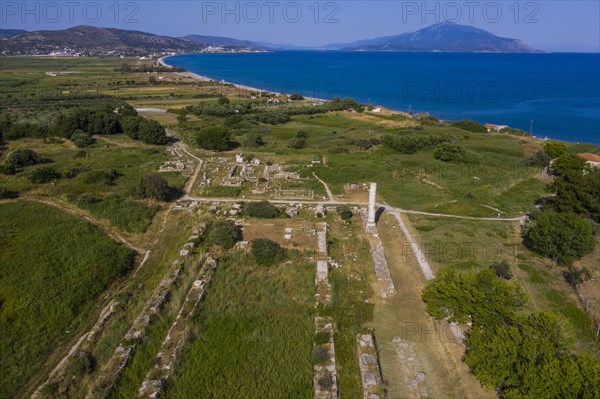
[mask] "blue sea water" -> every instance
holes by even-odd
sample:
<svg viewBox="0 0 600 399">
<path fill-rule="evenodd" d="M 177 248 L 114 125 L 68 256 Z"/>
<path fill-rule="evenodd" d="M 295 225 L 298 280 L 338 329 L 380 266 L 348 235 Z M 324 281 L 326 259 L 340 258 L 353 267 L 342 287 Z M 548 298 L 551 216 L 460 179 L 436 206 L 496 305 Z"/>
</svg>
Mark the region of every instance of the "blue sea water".
<svg viewBox="0 0 600 399">
<path fill-rule="evenodd" d="M 169 56 L 167 63 L 184 68 L 192 72 L 212 78 L 277 92 L 300 92 L 306 96 L 329 99 L 335 96 L 352 97 L 361 102 L 384 106 L 401 111 L 428 112 L 446 120 L 471 119 L 484 123 L 503 124 L 529 131 L 539 138 L 548 137 L 567 141 L 600 144 L 600 54 L 578 54 L 574 53 L 544 54 L 431 53 L 335 52 L 303 51 L 278 51 L 269 53 L 200 54 Z"/>
</svg>

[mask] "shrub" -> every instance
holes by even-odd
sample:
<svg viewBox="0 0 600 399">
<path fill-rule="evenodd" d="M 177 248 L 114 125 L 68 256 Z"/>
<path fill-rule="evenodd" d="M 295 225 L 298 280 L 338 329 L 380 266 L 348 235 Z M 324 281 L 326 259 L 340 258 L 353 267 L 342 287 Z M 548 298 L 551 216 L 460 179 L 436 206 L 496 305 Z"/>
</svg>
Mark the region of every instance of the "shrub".
<svg viewBox="0 0 600 399">
<path fill-rule="evenodd" d="M 161 176 L 157 174 L 153 173 L 147 173 L 141 177 L 140 181 L 135 189 L 135 192 L 139 197 L 144 198 L 164 201 L 168 199 L 171 189 L 167 181 Z"/>
<path fill-rule="evenodd" d="M 30 175 L 29 179 L 32 183 L 41 184 L 48 183 L 54 180 L 60 179 L 62 175 L 51 166 L 42 166 L 33 170 Z"/>
<path fill-rule="evenodd" d="M 318 379 L 318 383 L 320 387 L 324 390 L 328 390 L 332 388 L 333 386 L 333 378 L 328 374 L 322 376 Z"/>
<path fill-rule="evenodd" d="M 82 175 L 82 180 L 85 184 L 89 184 L 102 183 L 106 185 L 113 185 L 117 178 L 121 176 L 121 174 L 117 169 L 112 168 L 107 171 L 103 170 L 96 170 L 88 172 Z"/>
<path fill-rule="evenodd" d="M 545 167 L 549 165 L 551 159 L 549 155 L 548 155 L 544 152 L 540 150 L 532 157 L 526 161 L 525 162 L 526 165 L 529 166 Z"/>
<path fill-rule="evenodd" d="M 78 376 L 82 376 L 86 374 L 90 374 L 94 369 L 95 365 L 95 361 L 92 355 L 88 352 L 78 352 L 71 358 L 69 362 L 68 368 L 69 372 Z"/>
<path fill-rule="evenodd" d="M 448 143 L 442 143 L 435 148 L 434 155 L 435 158 L 444 162 L 448 162 L 460 160 L 464 159 L 466 155 L 466 150 L 460 146 Z"/>
<path fill-rule="evenodd" d="M 14 165 L 10 164 L 6 163 L 8 164 L 4 164 L 0 165 L 0 173 L 4 174 L 5 175 L 14 175 L 18 172 L 17 171 Z"/>
<path fill-rule="evenodd" d="M 18 149 L 9 154 L 7 160 L 7 164 L 14 166 L 16 168 L 24 167 L 48 162 L 48 160 L 40 156 L 34 151 L 30 149 Z"/>
<path fill-rule="evenodd" d="M 309 135 L 309 133 L 305 131 L 299 131 L 296 133 L 296 137 L 300 139 L 307 139 Z"/>
<path fill-rule="evenodd" d="M 306 144 L 306 140 L 301 138 L 293 138 L 288 141 L 288 147 L 289 147 L 293 149 L 300 149 L 304 148 Z"/>
<path fill-rule="evenodd" d="M 95 141 L 93 137 L 89 134 L 82 131 L 79 131 L 72 135 L 71 139 L 78 148 L 82 148 L 86 147 L 95 143 Z"/>
<path fill-rule="evenodd" d="M 305 100 L 302 94 L 298 93 L 294 93 L 290 95 L 290 100 L 295 101 Z"/>
<path fill-rule="evenodd" d="M 350 220 L 353 216 L 353 214 L 349 207 L 344 205 L 345 206 L 342 206 L 338 207 L 338 212 L 340 216 L 341 219 L 345 221 Z"/>
<path fill-rule="evenodd" d="M 345 147 L 337 146 L 333 146 L 328 149 L 328 152 L 332 154 L 336 154 L 349 153 L 349 149 Z"/>
<path fill-rule="evenodd" d="M 241 233 L 239 228 L 233 221 L 229 220 L 225 220 L 223 221 L 218 221 L 213 224 L 209 237 L 210 244 L 221 246 L 225 249 L 231 249 L 240 238 Z"/>
<path fill-rule="evenodd" d="M 218 104 L 221 105 L 225 105 L 230 104 L 230 100 L 226 97 L 224 96 L 220 96 L 218 99 Z"/>
<path fill-rule="evenodd" d="M 457 121 L 452 123 L 453 126 L 468 131 L 476 133 L 487 133 L 487 129 L 485 126 L 478 122 L 471 120 L 460 120 L 462 121 Z"/>
<path fill-rule="evenodd" d="M 255 134 L 249 134 L 246 138 L 243 143 L 244 146 L 253 148 L 262 146 L 265 144 L 261 135 L 257 133 L 253 133 Z"/>
<path fill-rule="evenodd" d="M 584 282 L 590 280 L 592 276 L 590 271 L 586 267 L 578 268 L 570 267 L 569 270 L 564 273 L 565 279 L 567 283 L 574 287 L 578 286 Z"/>
<path fill-rule="evenodd" d="M 592 225 L 590 221 L 570 212 L 558 212 L 546 210 L 538 213 L 532 227 L 525 233 L 525 241 L 528 247 L 535 252 L 541 255 L 555 259 L 567 264 L 593 251 L 595 247 L 595 239 Z"/>
<path fill-rule="evenodd" d="M 316 364 L 324 364 L 328 363 L 330 359 L 328 349 L 322 346 L 317 346 L 313 351 L 313 362 Z"/>
<path fill-rule="evenodd" d="M 330 337 L 331 337 L 330 333 L 326 332 L 317 332 L 314 337 L 314 341 L 316 345 L 322 345 L 326 344 L 330 342 Z"/>
<path fill-rule="evenodd" d="M 499 277 L 509 280 L 513 277 L 513 275 L 511 271 L 510 264 L 506 261 L 498 261 L 500 262 L 495 262 L 490 265 L 491 268 L 494 269 L 496 276 Z"/>
<path fill-rule="evenodd" d="M 216 151 L 221 151 L 226 150 L 229 146 L 230 132 L 226 127 L 220 126 L 210 126 L 200 130 L 196 133 L 194 138 L 197 145 L 204 149 Z"/>
<path fill-rule="evenodd" d="M 252 241 L 252 248 L 251 252 L 254 259 L 258 264 L 266 266 L 274 264 L 282 261 L 285 257 L 285 250 L 278 244 L 271 240 L 263 238 L 259 238 Z"/>
<path fill-rule="evenodd" d="M 273 205 L 267 201 L 262 201 L 260 202 L 253 202 L 245 204 L 244 209 L 245 212 L 248 216 L 253 217 L 267 219 L 277 218 L 279 215 L 279 210 Z"/>
</svg>

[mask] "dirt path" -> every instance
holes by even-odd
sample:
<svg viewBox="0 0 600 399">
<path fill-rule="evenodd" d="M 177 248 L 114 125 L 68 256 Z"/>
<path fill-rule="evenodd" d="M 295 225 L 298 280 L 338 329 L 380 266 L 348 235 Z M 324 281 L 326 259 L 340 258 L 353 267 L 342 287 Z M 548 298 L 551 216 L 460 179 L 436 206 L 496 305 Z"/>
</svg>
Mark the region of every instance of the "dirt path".
<svg viewBox="0 0 600 399">
<path fill-rule="evenodd" d="M 329 198 L 330 202 L 336 203 L 337 202 L 334 197 L 333 194 L 327 184 L 314 173 L 313 174 L 313 175 L 324 187 Z"/>
<path fill-rule="evenodd" d="M 461 360 L 464 350 L 463 346 L 457 343 L 447 323 L 435 321 L 426 313 L 424 304 L 421 299 L 421 292 L 425 285 L 426 280 L 421 268 L 414 255 L 411 244 L 406 238 L 392 215 L 384 215 L 378 225 L 397 293 L 384 301 L 376 300 L 373 320 L 368 326 L 373 328 L 378 344 L 382 372 L 390 398 L 418 398 L 417 394 L 406 382 L 406 376 L 410 382 L 414 375 L 405 376 L 402 371 L 407 369 L 406 360 L 398 355 L 397 344 L 401 340 L 410 344 L 414 354 L 413 364 L 419 365 L 413 372 L 422 371 L 425 375 L 425 384 L 430 397 L 472 398 L 477 399 L 496 397 L 495 393 L 482 388 L 478 382 L 469 372 L 467 367 Z"/>
</svg>

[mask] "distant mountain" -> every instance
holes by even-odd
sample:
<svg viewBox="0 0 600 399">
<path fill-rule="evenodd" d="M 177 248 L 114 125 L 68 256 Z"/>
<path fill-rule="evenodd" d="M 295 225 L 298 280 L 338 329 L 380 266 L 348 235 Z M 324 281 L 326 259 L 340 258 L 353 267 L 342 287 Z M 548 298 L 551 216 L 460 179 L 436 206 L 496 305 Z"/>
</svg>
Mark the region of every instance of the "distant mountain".
<svg viewBox="0 0 600 399">
<path fill-rule="evenodd" d="M 66 30 L 28 32 L 0 41 L 0 51 L 5 54 L 40 54 L 63 53 L 102 54 L 145 55 L 151 53 L 182 53 L 199 52 L 205 49 L 204 45 L 176 38 L 135 31 L 87 26 L 77 26 Z"/>
<path fill-rule="evenodd" d="M 236 48 L 254 50 L 268 50 L 270 46 L 250 41 L 240 40 L 231 38 L 211 36 L 199 35 L 194 34 L 180 37 L 180 39 L 195 43 L 200 44 L 207 46 L 219 46 L 231 48 Z"/>
<path fill-rule="evenodd" d="M 393 51 L 416 52 L 483 52 L 506 53 L 530 53 L 539 51 L 531 48 L 519 40 L 500 37 L 484 30 L 469 26 L 446 22 L 442 22 L 417 31 L 399 35 L 359 41 L 345 45 L 334 45 L 328 47 L 354 51 Z"/>
<path fill-rule="evenodd" d="M 0 29 L 0 40 L 6 39 L 15 36 L 25 33 L 27 33 L 27 31 L 18 29 Z"/>
</svg>

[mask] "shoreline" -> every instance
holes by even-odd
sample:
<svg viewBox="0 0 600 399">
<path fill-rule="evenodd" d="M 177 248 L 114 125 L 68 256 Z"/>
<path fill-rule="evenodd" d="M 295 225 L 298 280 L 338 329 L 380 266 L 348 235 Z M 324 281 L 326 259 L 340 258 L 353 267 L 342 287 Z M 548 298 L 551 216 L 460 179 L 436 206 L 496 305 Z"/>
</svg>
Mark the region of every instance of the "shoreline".
<svg viewBox="0 0 600 399">
<path fill-rule="evenodd" d="M 278 95 L 285 95 L 289 96 L 289 93 L 275 92 L 258 88 L 236 83 L 213 79 L 207 76 L 202 75 L 192 72 L 188 71 L 186 72 L 178 72 L 179 74 L 204 82 L 220 82 L 226 84 L 231 85 L 237 89 L 261 93 L 268 93 Z M 163 56 L 156 61 L 160 64 L 159 65 L 171 68 L 175 66 L 166 63 L 165 60 L 166 59 L 173 56 Z M 330 100 L 318 98 L 305 96 L 304 98 L 309 101 L 320 102 L 326 102 Z"/>
<path fill-rule="evenodd" d="M 285 93 L 275 92 L 258 88 L 226 81 L 213 79 L 207 76 L 188 71 L 186 72 L 178 72 L 179 74 L 204 82 L 219 82 L 231 85 L 237 89 L 251 91 L 261 93 L 269 93 L 277 95 L 289 95 L 289 93 Z M 525 136 L 542 142 L 551 141 L 556 141 L 575 144 L 600 146 L 600 144 L 582 141 L 569 141 L 562 139 L 553 138 L 547 135 L 542 138 L 542 137 L 535 135 Z M 165 59 L 175 56 L 173 55 L 167 55 L 159 58 L 157 61 L 159 65 L 164 66 L 172 69 L 175 66 L 166 63 Z M 394 109 L 381 105 L 376 106 L 393 113 L 407 114 L 406 112 Z M 327 102 L 331 100 L 312 97 L 303 97 L 307 100 L 317 102 Z M 428 111 L 423 111 L 431 115 L 436 116 Z M 513 136 L 517 138 L 522 136 Z M 450 120 L 448 121 L 452 122 L 454 121 Z"/>
</svg>

